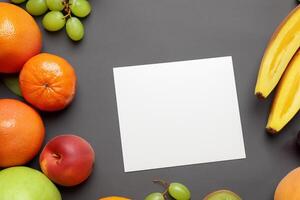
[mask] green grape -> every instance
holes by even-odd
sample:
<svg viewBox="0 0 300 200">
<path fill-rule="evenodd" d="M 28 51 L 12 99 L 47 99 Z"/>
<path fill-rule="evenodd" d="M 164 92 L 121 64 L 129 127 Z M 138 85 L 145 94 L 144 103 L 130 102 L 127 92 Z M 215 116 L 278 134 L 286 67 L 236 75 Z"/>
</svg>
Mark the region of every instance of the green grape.
<svg viewBox="0 0 300 200">
<path fill-rule="evenodd" d="M 55 11 L 62 11 L 64 8 L 63 0 L 46 0 L 47 5 L 50 10 Z"/>
<path fill-rule="evenodd" d="M 48 9 L 46 2 L 46 0 L 29 0 L 26 4 L 26 8 L 27 12 L 31 14 L 31 15 L 38 16 L 44 14 Z"/>
<path fill-rule="evenodd" d="M 57 31 L 63 28 L 66 23 L 66 20 L 62 12 L 58 11 L 49 11 L 44 17 L 42 21 L 42 23 L 45 29 L 49 31 Z"/>
<path fill-rule="evenodd" d="M 168 192 L 174 199 L 179 200 L 188 200 L 192 197 L 191 196 L 189 189 L 187 187 L 180 183 L 171 183 L 169 187 L 168 188 Z"/>
<path fill-rule="evenodd" d="M 89 2 L 86 0 L 70 0 L 69 2 L 72 13 L 78 17 L 85 17 L 90 14 L 91 10 L 91 6 Z"/>
<path fill-rule="evenodd" d="M 226 190 L 221 190 L 214 192 L 207 195 L 204 199 L 205 200 L 241 200 L 241 198 L 236 194 L 230 191 Z"/>
<path fill-rule="evenodd" d="M 75 17 L 72 17 L 68 19 L 66 25 L 66 31 L 68 36 L 74 41 L 78 41 L 82 39 L 84 35 L 84 27 L 80 20 L 79 19 Z"/>
<path fill-rule="evenodd" d="M 148 195 L 145 199 L 146 200 L 165 200 L 164 196 L 160 193 L 152 193 Z"/>
<path fill-rule="evenodd" d="M 11 0 L 11 2 L 16 4 L 20 4 L 26 1 L 27 0 Z"/>
</svg>

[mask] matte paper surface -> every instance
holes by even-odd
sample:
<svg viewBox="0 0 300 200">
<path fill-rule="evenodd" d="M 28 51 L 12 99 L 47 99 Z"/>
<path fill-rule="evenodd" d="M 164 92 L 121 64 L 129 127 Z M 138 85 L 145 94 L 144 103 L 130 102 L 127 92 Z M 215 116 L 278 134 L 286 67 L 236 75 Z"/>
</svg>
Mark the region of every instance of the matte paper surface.
<svg viewBox="0 0 300 200">
<path fill-rule="evenodd" d="M 205 59 L 136 66 L 114 68 L 114 77 L 116 93 L 125 172 L 153 169 L 228 160 L 246 158 L 245 152 L 234 75 L 231 56 Z"/>
</svg>

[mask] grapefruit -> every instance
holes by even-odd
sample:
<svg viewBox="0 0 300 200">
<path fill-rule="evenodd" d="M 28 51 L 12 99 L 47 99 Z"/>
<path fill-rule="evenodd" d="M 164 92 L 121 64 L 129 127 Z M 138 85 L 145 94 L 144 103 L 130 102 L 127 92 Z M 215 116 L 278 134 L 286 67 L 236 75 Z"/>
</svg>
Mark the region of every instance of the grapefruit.
<svg viewBox="0 0 300 200">
<path fill-rule="evenodd" d="M 24 103 L 20 101 L 12 99 L 0 99 L 0 142 L 1 146 L 0 151 L 0 167 L 9 167 L 18 165 L 22 165 L 28 162 L 37 154 L 41 147 L 44 138 L 44 134 L 45 130 L 43 122 L 39 114 L 33 109 Z"/>
<path fill-rule="evenodd" d="M 20 71 L 26 61 L 33 56 L 39 53 L 41 49 L 42 45 L 42 38 L 40 30 L 36 22 L 26 11 L 19 7 L 10 3 L 0 2 L 0 67 L 0 73 L 15 73 Z"/>
</svg>

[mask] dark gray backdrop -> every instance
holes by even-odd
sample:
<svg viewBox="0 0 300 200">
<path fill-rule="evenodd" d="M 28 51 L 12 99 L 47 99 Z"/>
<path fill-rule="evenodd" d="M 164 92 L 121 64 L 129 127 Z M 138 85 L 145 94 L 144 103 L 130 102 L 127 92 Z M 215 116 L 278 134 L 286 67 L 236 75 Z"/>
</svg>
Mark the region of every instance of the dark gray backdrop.
<svg viewBox="0 0 300 200">
<path fill-rule="evenodd" d="M 45 142 L 56 135 L 63 133 L 74 133 L 86 138 L 93 146 L 96 152 L 96 165 L 92 175 L 86 183 L 73 188 L 60 188 L 64 200 L 96 200 L 100 197 L 111 195 L 124 195 L 136 200 L 142 200 L 148 192 L 162 191 L 160 187 L 152 184 L 151 180 L 158 178 L 185 183 L 191 190 L 194 200 L 201 200 L 206 193 L 222 188 L 229 188 L 238 193 L 246 200 L 272 200 L 275 186 L 287 172 L 299 165 L 300 156 L 295 144 L 296 133 L 300 127 L 298 116 L 285 128 L 281 135 L 274 137 L 268 136 L 264 131 L 272 96 L 266 101 L 260 102 L 253 95 L 258 67 L 266 45 L 274 29 L 296 4 L 293 0 L 228 0 L 224 1 L 208 0 L 91 0 L 93 7 L 93 12 L 84 22 L 86 29 L 86 35 L 83 41 L 76 44 L 70 41 L 63 31 L 53 34 L 43 31 L 44 39 L 43 51 L 57 54 L 66 58 L 76 69 L 78 77 L 78 89 L 76 99 L 70 108 L 58 113 L 42 114 L 46 125 L 47 137 Z M 239 160 L 130 173 L 124 173 L 118 123 L 112 68 L 116 66 L 123 66 L 213 57 L 231 55 L 233 58 L 247 158 L 243 160 Z M 13 94 L 0 84 L 0 98 L 16 98 Z M 38 167 L 36 160 L 30 165 Z"/>
</svg>

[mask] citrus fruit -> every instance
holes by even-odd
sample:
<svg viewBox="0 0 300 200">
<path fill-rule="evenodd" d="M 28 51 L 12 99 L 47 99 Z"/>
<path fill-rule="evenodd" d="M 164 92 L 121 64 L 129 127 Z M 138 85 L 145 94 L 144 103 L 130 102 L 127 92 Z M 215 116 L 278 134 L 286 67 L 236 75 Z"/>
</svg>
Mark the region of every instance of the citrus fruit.
<svg viewBox="0 0 300 200">
<path fill-rule="evenodd" d="M 64 59 L 58 56 L 46 53 L 42 53 L 35 56 L 26 62 L 20 74 L 19 81 L 22 94 L 25 100 L 37 108 L 43 111 L 57 111 L 62 109 L 69 105 L 73 99 L 75 94 L 76 86 L 76 75 L 74 70 L 72 66 Z"/>
<path fill-rule="evenodd" d="M 23 165 L 29 161 L 37 154 L 41 147 L 44 137 L 44 133 L 45 131 L 42 119 L 36 111 L 24 103 L 20 101 L 12 99 L 0 99 L 0 142 L 1 146 L 0 151 L 0 167 L 7 167 L 19 165 Z"/>
<path fill-rule="evenodd" d="M 101 198 L 98 200 L 131 200 L 129 199 L 124 197 L 112 196 L 110 197 Z"/>
<path fill-rule="evenodd" d="M 0 2 L 0 50 L 0 73 L 12 73 L 19 72 L 27 60 L 40 52 L 42 45 L 42 38 L 40 30 L 34 19 L 25 11 L 21 8 L 15 5 L 8 3 Z"/>
<path fill-rule="evenodd" d="M 300 167 L 298 167 L 290 172 L 281 180 L 276 189 L 274 196 L 274 200 L 296 200 L 300 199 L 300 189 L 299 191 L 300 185 Z"/>
</svg>

